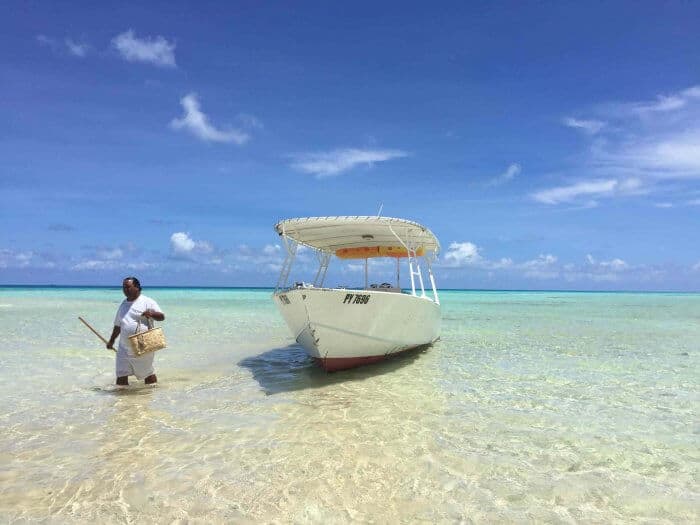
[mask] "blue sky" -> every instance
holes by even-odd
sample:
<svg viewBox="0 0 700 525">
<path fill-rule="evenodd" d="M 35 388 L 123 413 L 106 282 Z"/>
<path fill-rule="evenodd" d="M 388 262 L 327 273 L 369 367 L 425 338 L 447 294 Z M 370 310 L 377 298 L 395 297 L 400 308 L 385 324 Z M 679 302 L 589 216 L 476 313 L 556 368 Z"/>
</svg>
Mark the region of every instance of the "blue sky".
<svg viewBox="0 0 700 525">
<path fill-rule="evenodd" d="M 134 273 L 149 285 L 274 286 L 282 252 L 272 226 L 281 219 L 302 216 L 377 214 L 413 219 L 429 226 L 442 242 L 436 273 L 443 288 L 627 290 L 700 290 L 700 4 L 692 2 L 274 3 L 246 2 L 81 3 L 5 2 L 0 27 L 0 222 L 0 284 L 118 284 L 123 276 Z"/>
</svg>

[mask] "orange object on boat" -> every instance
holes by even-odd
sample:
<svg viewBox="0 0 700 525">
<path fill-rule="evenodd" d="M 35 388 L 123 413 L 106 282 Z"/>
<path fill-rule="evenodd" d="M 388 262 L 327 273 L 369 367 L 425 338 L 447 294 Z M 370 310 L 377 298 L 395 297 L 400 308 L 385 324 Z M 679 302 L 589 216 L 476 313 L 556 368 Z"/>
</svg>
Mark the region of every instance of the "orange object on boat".
<svg viewBox="0 0 700 525">
<path fill-rule="evenodd" d="M 379 246 L 379 252 L 380 256 L 387 257 L 391 257 L 398 258 L 407 257 L 408 253 L 406 248 L 399 246 Z M 424 247 L 420 247 L 415 250 L 415 256 L 424 256 Z"/>
<path fill-rule="evenodd" d="M 352 248 L 341 248 L 335 251 L 336 256 L 342 259 L 359 259 L 370 258 L 379 256 L 379 251 L 378 247 L 356 247 Z"/>
<path fill-rule="evenodd" d="M 364 247 L 342 248 L 338 249 L 335 253 L 338 258 L 345 259 L 361 259 L 377 257 L 392 257 L 396 258 L 407 257 L 408 254 L 406 249 L 400 246 L 380 246 L 378 247 Z M 424 256 L 424 248 L 422 247 L 416 249 L 415 256 Z"/>
</svg>

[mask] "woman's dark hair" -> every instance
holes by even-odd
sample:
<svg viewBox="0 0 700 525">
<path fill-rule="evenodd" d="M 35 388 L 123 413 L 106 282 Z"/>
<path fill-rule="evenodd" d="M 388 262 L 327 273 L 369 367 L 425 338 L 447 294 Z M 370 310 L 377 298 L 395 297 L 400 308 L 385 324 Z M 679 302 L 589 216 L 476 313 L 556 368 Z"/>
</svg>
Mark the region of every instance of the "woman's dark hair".
<svg viewBox="0 0 700 525">
<path fill-rule="evenodd" d="M 140 290 L 141 290 L 141 285 L 139 280 L 135 277 L 127 277 L 124 280 L 124 281 L 128 280 L 132 281 L 133 285 L 136 287 Z"/>
</svg>

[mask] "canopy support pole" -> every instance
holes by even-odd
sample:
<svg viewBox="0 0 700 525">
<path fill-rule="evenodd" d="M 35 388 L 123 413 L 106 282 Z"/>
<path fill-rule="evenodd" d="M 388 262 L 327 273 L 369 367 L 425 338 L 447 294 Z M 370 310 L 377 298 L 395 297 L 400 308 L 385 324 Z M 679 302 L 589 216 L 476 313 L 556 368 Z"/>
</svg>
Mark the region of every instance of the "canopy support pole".
<svg viewBox="0 0 700 525">
<path fill-rule="evenodd" d="M 317 256 L 319 260 L 319 268 L 317 272 L 313 283 L 315 287 L 323 287 L 330 259 L 331 259 L 331 254 L 326 252 L 317 251 Z"/>
<path fill-rule="evenodd" d="M 275 294 L 282 287 L 287 287 L 287 282 L 291 268 L 295 259 L 298 244 L 296 241 L 288 239 L 283 232 L 282 237 L 287 253 L 287 255 L 283 264 L 277 284 L 275 288 Z"/>
<path fill-rule="evenodd" d="M 398 256 L 396 259 L 396 289 L 397 287 L 400 291 L 400 259 Z"/>
<path fill-rule="evenodd" d="M 433 272 L 432 271 L 432 267 L 431 260 L 426 257 L 426 262 L 428 269 L 430 282 L 431 284 L 434 302 L 439 305 L 440 303 L 439 299 L 436 285 Z"/>
<path fill-rule="evenodd" d="M 368 287 L 368 258 L 365 258 L 365 284 L 364 288 L 367 289 Z"/>
</svg>

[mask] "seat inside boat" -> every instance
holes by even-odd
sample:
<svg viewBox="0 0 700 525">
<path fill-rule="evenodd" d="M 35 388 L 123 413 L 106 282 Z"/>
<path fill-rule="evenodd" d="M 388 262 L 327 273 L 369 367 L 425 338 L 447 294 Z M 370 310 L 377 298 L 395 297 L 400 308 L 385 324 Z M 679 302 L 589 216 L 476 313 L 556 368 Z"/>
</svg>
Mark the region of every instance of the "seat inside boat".
<svg viewBox="0 0 700 525">
<path fill-rule="evenodd" d="M 399 293 L 401 292 L 401 289 L 392 285 L 392 284 L 385 282 L 380 284 L 373 283 L 366 289 L 370 290 Z"/>
</svg>

